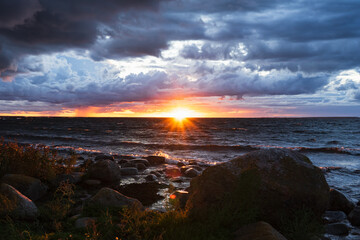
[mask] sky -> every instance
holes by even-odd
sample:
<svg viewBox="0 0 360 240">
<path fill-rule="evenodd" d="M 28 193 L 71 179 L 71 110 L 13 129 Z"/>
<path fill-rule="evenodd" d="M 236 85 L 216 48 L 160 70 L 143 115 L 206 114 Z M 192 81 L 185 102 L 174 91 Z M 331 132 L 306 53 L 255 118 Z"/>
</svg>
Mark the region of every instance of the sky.
<svg viewBox="0 0 360 240">
<path fill-rule="evenodd" d="M 180 107 L 192 117 L 289 117 L 360 116 L 360 0 L 291 0 L 287 1 L 271 0 L 101 0 L 0 0 L 0 115 L 119 117 L 166 117 Z"/>
</svg>

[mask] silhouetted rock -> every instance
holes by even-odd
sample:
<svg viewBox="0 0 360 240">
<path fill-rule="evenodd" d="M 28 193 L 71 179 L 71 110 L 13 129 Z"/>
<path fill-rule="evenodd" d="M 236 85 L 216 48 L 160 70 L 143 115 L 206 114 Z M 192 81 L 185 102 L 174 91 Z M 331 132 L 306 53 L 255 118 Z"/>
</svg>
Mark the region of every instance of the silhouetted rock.
<svg viewBox="0 0 360 240">
<path fill-rule="evenodd" d="M 31 177 L 19 174 L 5 174 L 1 180 L 2 182 L 10 185 L 19 191 L 24 195 L 33 201 L 35 201 L 39 199 L 45 195 L 47 191 L 48 187 L 44 184 L 38 179 Z"/>
<path fill-rule="evenodd" d="M 17 190 L 13 187 L 3 182 L 0 186 L 0 194 L 1 194 L 7 197 L 10 201 L 11 207 L 10 207 L 6 209 L 1 209 L 5 212 L 0 212 L 0 215 L 9 215 L 13 217 L 13 218 L 31 220 L 37 219 L 36 218 L 38 214 L 38 210 L 35 204 L 28 198 L 22 194 Z"/>
<path fill-rule="evenodd" d="M 157 178 L 154 174 L 150 174 L 146 176 L 145 179 L 147 181 L 152 182 L 157 180 Z"/>
<path fill-rule="evenodd" d="M 90 205 L 94 205 L 102 207 L 129 207 L 127 206 L 135 205 L 141 208 L 143 208 L 143 207 L 139 200 L 125 196 L 117 191 L 110 188 L 105 187 L 105 188 L 100 189 L 96 195 L 89 199 L 88 204 Z"/>
<path fill-rule="evenodd" d="M 329 199 L 329 187 L 321 170 L 313 165 L 307 157 L 297 152 L 283 149 L 270 149 L 251 152 L 225 163 L 207 168 L 201 175 L 192 179 L 189 190 L 190 194 L 187 206 L 191 214 L 206 215 L 207 210 L 217 206 L 222 206 L 225 197 L 236 199 L 241 199 L 241 195 L 245 194 L 243 189 L 239 189 L 239 186 L 253 186 L 252 192 L 255 203 L 260 212 L 262 218 L 275 226 L 281 225 L 281 220 L 285 217 L 292 216 L 294 210 L 306 208 L 313 211 L 316 217 L 320 217 L 328 207 Z"/>
<path fill-rule="evenodd" d="M 90 178 L 101 180 L 102 182 L 109 183 L 114 183 L 119 182 L 121 178 L 121 174 L 120 167 L 114 161 L 108 160 L 101 160 L 90 166 L 88 170 L 88 174 Z"/>
<path fill-rule="evenodd" d="M 143 171 L 143 170 L 147 169 L 146 165 L 145 165 L 142 163 L 136 163 L 136 167 L 139 171 Z"/>
<path fill-rule="evenodd" d="M 150 165 L 149 161 L 144 159 L 135 159 L 131 161 L 134 162 L 136 164 L 143 164 L 147 167 L 151 166 Z"/>
<path fill-rule="evenodd" d="M 256 223 L 250 224 L 242 227 L 234 234 L 237 236 L 233 239 L 236 240 L 285 240 L 287 239 L 269 224 L 265 222 L 258 222 Z"/>
<path fill-rule="evenodd" d="M 347 219 L 347 215 L 344 212 L 340 211 L 326 211 L 322 217 L 326 223 L 331 223 L 340 222 Z"/>
<path fill-rule="evenodd" d="M 343 194 L 337 190 L 335 189 L 330 189 L 330 199 L 329 210 L 336 211 L 342 211 L 348 214 L 352 211 L 355 206 L 355 204 L 351 201 Z"/>
<path fill-rule="evenodd" d="M 350 213 L 348 216 L 349 220 L 353 226 L 360 226 L 360 206 L 356 206 Z"/>
<path fill-rule="evenodd" d="M 333 223 L 326 225 L 325 229 L 326 233 L 333 235 L 343 235 L 341 236 L 347 235 L 349 234 L 349 230 L 346 224 L 340 223 Z"/>
<path fill-rule="evenodd" d="M 189 193 L 186 191 L 181 190 L 177 190 L 171 194 L 170 197 L 172 199 L 177 203 L 179 208 L 184 209 L 186 205 L 187 199 L 188 201 Z"/>
<path fill-rule="evenodd" d="M 192 178 L 197 176 L 200 175 L 200 172 L 199 172 L 193 168 L 190 168 L 188 169 L 184 172 L 184 174 L 187 178 L 188 177 Z"/>
<path fill-rule="evenodd" d="M 166 177 L 171 178 L 176 178 L 180 176 L 181 176 L 181 172 L 180 169 L 174 166 L 175 167 L 167 167 L 165 170 Z"/>
</svg>

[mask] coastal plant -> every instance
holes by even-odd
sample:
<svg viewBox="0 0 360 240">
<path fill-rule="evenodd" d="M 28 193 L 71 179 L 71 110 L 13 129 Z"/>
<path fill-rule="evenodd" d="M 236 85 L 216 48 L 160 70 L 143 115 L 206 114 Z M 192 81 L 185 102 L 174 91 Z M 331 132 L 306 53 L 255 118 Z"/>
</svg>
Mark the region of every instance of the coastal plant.
<svg viewBox="0 0 360 240">
<path fill-rule="evenodd" d="M 38 178 L 42 180 L 49 181 L 55 177 L 57 164 L 56 163 L 56 154 L 51 151 L 49 147 L 41 145 L 34 145 L 22 146 L 14 142 L 5 142 L 3 138 L 0 142 L 0 177 L 7 173 L 16 173 Z"/>
</svg>

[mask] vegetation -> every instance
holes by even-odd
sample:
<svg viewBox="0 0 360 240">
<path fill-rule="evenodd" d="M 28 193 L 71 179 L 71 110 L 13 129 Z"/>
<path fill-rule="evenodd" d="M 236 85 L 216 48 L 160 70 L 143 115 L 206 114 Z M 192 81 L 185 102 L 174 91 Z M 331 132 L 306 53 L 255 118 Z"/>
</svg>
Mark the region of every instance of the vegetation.
<svg viewBox="0 0 360 240">
<path fill-rule="evenodd" d="M 76 206 L 75 193 L 79 187 L 64 181 L 54 190 L 50 191 L 47 201 L 37 203 L 40 214 L 36 221 L 30 222 L 14 220 L 4 213 L 0 219 L 0 236 L 6 236 L 6 239 L 37 240 L 78 240 L 82 239 L 93 240 L 126 240 L 178 240 L 182 239 L 203 240 L 220 240 L 233 239 L 232 233 L 243 225 L 259 220 L 259 214 L 256 207 L 257 193 L 260 184 L 257 172 L 249 171 L 240 178 L 238 188 L 234 189 L 237 193 L 235 198 L 229 198 L 225 196 L 223 205 L 217 208 L 208 209 L 207 215 L 197 216 L 179 208 L 175 199 L 171 200 L 169 210 L 163 213 L 156 211 L 143 211 L 136 207 L 124 208 L 104 208 L 100 206 L 85 206 L 80 217 L 91 217 L 96 218 L 96 222 L 84 229 L 75 229 L 75 219 L 72 212 Z M 72 169 L 75 158 L 65 159 L 59 157 L 47 147 L 41 146 L 20 146 L 15 143 L 7 143 L 0 141 L 0 177 L 7 173 L 19 173 L 39 178 L 44 181 L 49 181 L 60 173 L 69 173 Z M 279 230 L 290 240 L 308 239 L 321 232 L 321 225 L 312 216 L 309 212 L 304 210 L 293 215 L 292 219 L 284 219 L 283 229 Z M 8 212 L 15 206 L 7 197 L 0 194 L 0 213 Z"/>
</svg>

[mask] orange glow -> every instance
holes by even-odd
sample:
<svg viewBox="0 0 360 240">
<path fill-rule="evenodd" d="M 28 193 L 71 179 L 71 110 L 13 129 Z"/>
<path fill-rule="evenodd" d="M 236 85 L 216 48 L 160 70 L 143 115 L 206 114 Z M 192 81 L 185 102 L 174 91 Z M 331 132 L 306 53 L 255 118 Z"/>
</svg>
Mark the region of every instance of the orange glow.
<svg viewBox="0 0 360 240">
<path fill-rule="evenodd" d="M 191 110 L 184 108 L 177 108 L 175 109 L 169 113 L 171 117 L 177 120 L 178 121 L 182 121 L 186 118 L 190 117 L 192 112 L 191 111 Z"/>
<path fill-rule="evenodd" d="M 174 199 L 172 200 L 176 199 L 176 195 L 175 194 L 171 194 L 170 197 L 170 199 Z"/>
</svg>

